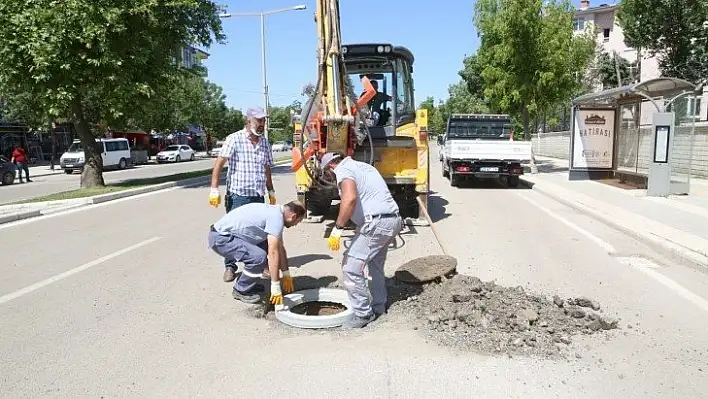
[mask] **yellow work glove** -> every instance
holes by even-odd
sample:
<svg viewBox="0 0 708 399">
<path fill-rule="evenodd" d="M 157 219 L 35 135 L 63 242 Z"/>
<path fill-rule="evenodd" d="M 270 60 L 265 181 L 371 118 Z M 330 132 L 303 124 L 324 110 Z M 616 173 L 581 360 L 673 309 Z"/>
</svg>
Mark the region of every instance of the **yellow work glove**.
<svg viewBox="0 0 708 399">
<path fill-rule="evenodd" d="M 221 202 L 221 198 L 220 193 L 218 188 L 211 188 L 209 196 L 209 205 L 210 205 L 214 207 L 218 207 Z"/>
<path fill-rule="evenodd" d="M 274 281 L 272 281 L 271 284 L 270 299 L 270 303 L 277 306 L 282 305 L 283 301 L 283 295 L 281 289 L 280 282 Z"/>
<path fill-rule="evenodd" d="M 269 204 L 271 205 L 275 205 L 276 203 L 275 191 L 274 190 L 270 190 L 268 193 L 269 200 Z"/>
<path fill-rule="evenodd" d="M 343 230 L 338 228 L 335 226 L 332 230 L 327 241 L 327 242 L 329 249 L 330 249 L 334 251 L 338 251 L 340 247 L 340 241 Z"/>
<path fill-rule="evenodd" d="M 288 272 L 287 270 L 282 272 L 282 276 L 281 281 L 282 290 L 286 295 L 290 293 L 294 292 L 294 284 L 293 279 L 290 275 L 289 270 Z"/>
</svg>

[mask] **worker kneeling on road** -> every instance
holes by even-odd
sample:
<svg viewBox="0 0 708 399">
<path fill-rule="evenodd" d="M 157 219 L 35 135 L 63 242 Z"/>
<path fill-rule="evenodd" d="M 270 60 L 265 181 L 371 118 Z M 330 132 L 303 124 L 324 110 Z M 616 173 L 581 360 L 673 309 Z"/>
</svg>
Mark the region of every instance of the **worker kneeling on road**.
<svg viewBox="0 0 708 399">
<path fill-rule="evenodd" d="M 357 226 L 349 248 L 344 254 L 343 265 L 344 282 L 353 311 L 353 317 L 343 325 L 343 329 L 361 328 L 386 312 L 387 292 L 385 281 L 384 266 L 389 246 L 403 228 L 398 206 L 395 202 L 385 181 L 378 171 L 369 164 L 357 161 L 340 153 L 328 153 L 323 156 L 321 164 L 325 175 L 335 175 L 340 194 L 340 209 L 336 223 L 328 239 L 329 249 L 339 251 L 341 235 L 345 225 L 351 220 Z M 368 295 L 370 290 L 371 300 Z"/>
<path fill-rule="evenodd" d="M 264 292 L 263 273 L 267 263 L 271 280 L 270 293 L 270 302 L 275 305 L 281 305 L 283 293 L 288 294 L 294 290 L 292 278 L 289 273 L 286 250 L 284 246 L 283 233 L 285 227 L 289 228 L 296 225 L 304 218 L 306 211 L 302 203 L 295 201 L 282 205 L 272 205 L 261 203 L 250 203 L 234 209 L 225 215 L 211 227 L 208 239 L 209 247 L 228 261 L 240 262 L 244 263 L 244 269 L 236 281 L 233 290 L 233 298 L 249 304 L 259 303 Z"/>
</svg>

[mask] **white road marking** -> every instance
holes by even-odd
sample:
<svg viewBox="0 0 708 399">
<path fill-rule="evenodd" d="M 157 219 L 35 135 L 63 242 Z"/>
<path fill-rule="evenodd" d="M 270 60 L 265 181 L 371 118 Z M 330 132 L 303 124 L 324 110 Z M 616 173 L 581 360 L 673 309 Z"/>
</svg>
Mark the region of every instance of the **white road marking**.
<svg viewBox="0 0 708 399">
<path fill-rule="evenodd" d="M 109 260 L 157 241 L 163 237 L 154 237 L 149 239 L 125 248 L 95 260 L 84 264 L 49 278 L 16 291 L 9 294 L 3 295 L 0 299 L 0 304 L 6 303 L 44 287 L 57 282 L 105 262 Z"/>
<path fill-rule="evenodd" d="M 616 253 L 615 248 L 610 244 L 574 223 L 558 215 L 549 209 L 521 193 L 515 193 L 540 210 L 584 236 L 598 245 L 610 255 Z"/>
<path fill-rule="evenodd" d="M 704 299 L 658 271 L 659 266 L 647 259 L 630 257 L 618 257 L 616 261 L 629 266 L 644 273 L 658 282 L 694 304 L 703 310 L 708 312 L 708 300 Z"/>
</svg>

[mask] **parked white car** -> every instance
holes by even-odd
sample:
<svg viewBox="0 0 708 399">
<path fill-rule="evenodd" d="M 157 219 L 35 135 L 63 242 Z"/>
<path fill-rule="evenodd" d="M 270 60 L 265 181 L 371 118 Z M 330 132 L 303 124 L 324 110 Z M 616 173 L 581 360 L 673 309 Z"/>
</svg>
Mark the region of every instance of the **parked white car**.
<svg viewBox="0 0 708 399">
<path fill-rule="evenodd" d="M 171 145 L 161 151 L 157 155 L 157 163 L 170 162 L 180 162 L 183 160 L 195 161 L 195 152 L 190 146 L 186 145 Z"/>
<path fill-rule="evenodd" d="M 276 142 L 273 144 L 271 146 L 272 151 L 281 152 L 285 151 L 289 151 L 293 148 L 292 147 L 289 143 L 282 141 L 278 141 L 280 142 Z"/>
</svg>

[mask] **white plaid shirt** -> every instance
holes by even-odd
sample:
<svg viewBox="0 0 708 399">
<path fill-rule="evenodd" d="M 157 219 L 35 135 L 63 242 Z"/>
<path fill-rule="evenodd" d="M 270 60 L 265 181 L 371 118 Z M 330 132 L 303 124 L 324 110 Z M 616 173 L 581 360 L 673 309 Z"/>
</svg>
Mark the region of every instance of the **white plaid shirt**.
<svg viewBox="0 0 708 399">
<path fill-rule="evenodd" d="M 269 142 L 265 137 L 261 137 L 255 146 L 250 140 L 249 133 L 243 129 L 230 135 L 226 138 L 219 155 L 228 159 L 228 169 L 226 178 L 227 184 L 227 191 L 240 196 L 264 196 L 267 190 L 266 185 L 266 167 L 273 167 L 272 151 Z"/>
</svg>

